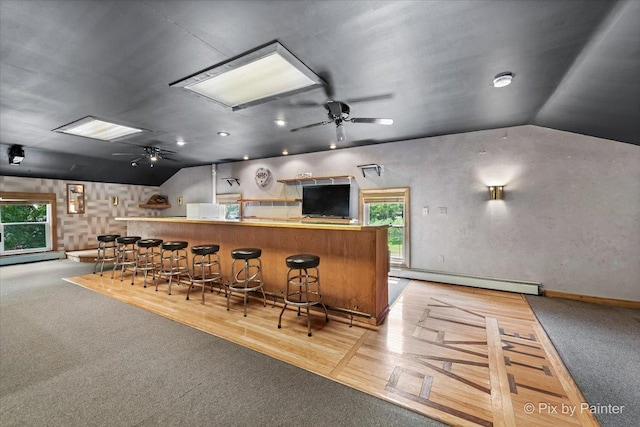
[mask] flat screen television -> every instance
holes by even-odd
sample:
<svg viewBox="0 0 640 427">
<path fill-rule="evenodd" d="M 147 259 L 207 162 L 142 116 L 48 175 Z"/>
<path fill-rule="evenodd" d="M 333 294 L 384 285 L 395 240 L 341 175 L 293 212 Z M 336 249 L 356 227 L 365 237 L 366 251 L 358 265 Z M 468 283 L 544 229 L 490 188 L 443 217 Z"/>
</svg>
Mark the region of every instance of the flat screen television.
<svg viewBox="0 0 640 427">
<path fill-rule="evenodd" d="M 332 217 L 349 218 L 350 192 L 350 184 L 339 184 L 337 185 L 317 185 L 303 186 L 302 209 L 303 216 L 320 217 Z"/>
</svg>

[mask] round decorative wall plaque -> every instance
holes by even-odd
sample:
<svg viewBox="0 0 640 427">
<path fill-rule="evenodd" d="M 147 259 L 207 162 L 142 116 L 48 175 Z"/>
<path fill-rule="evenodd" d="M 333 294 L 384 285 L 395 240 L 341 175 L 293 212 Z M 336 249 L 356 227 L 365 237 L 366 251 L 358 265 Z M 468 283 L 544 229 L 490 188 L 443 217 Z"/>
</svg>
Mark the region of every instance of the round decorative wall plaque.
<svg viewBox="0 0 640 427">
<path fill-rule="evenodd" d="M 258 168 L 256 171 L 255 176 L 255 180 L 258 187 L 265 187 L 269 185 L 272 179 L 272 174 L 270 170 L 266 168 Z"/>
</svg>

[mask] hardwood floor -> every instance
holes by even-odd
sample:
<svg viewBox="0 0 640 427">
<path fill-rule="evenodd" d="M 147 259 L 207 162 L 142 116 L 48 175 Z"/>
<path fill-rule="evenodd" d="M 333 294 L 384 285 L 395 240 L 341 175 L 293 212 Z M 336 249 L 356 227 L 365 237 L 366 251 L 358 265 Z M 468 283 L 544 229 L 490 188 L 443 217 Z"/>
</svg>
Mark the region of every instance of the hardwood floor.
<svg viewBox="0 0 640 427">
<path fill-rule="evenodd" d="M 161 281 L 158 293 L 153 286 L 143 288 L 141 278 L 131 285 L 130 275 L 122 281 L 105 276 L 85 275 L 66 280 L 244 346 L 433 418 L 454 425 L 507 426 L 598 425 L 596 418 L 583 407 L 584 399 L 522 295 L 417 281 L 412 281 L 393 306 L 384 324 L 378 327 L 363 325 L 349 327 L 348 319 L 333 316 L 327 324 L 319 311 L 311 315 L 313 337 L 307 337 L 305 316 L 298 317 L 293 309 L 283 314 L 282 329 L 277 328 L 281 305 L 268 301 L 266 308 L 257 298 L 250 301 L 247 317 L 243 317 L 242 298 L 235 295 L 231 301 L 231 311 L 227 311 L 224 294 L 206 292 L 203 305 L 199 288 L 192 289 L 190 301 L 185 300 L 188 285 L 174 286 L 172 295 L 167 295 L 167 286 Z"/>
</svg>

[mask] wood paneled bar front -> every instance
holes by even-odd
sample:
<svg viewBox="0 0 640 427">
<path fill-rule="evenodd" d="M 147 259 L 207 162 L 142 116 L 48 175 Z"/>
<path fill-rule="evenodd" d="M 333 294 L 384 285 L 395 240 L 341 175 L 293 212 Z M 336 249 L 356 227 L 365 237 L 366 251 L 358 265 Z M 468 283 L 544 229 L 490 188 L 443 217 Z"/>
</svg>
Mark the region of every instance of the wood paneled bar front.
<svg viewBox="0 0 640 427">
<path fill-rule="evenodd" d="M 269 294 L 282 297 L 286 286 L 287 268 L 285 262 L 287 256 L 300 253 L 308 253 L 321 256 L 320 269 L 323 300 L 331 308 L 339 312 L 364 315 L 354 318 L 368 324 L 381 325 L 388 312 L 388 265 L 387 226 L 370 226 L 332 223 L 257 221 L 246 220 L 236 221 L 210 220 L 180 218 L 134 217 L 116 219 L 127 222 L 127 233 L 145 238 L 159 238 L 166 241 L 175 240 L 189 241 L 189 246 L 214 243 L 219 244 L 223 275 L 229 278 L 231 273 L 231 250 L 243 247 L 257 247 L 262 249 L 264 288 Z"/>
</svg>

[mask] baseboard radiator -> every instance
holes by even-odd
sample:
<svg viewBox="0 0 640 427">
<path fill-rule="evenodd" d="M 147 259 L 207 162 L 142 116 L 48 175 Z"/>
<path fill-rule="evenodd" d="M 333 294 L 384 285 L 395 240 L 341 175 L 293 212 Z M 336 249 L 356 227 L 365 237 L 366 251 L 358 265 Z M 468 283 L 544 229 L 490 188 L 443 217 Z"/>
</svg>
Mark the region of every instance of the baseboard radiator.
<svg viewBox="0 0 640 427">
<path fill-rule="evenodd" d="M 50 252 L 33 253 L 29 254 L 11 255 L 0 257 L 0 266 L 19 264 L 42 261 L 58 259 L 63 259 L 66 257 L 64 251 L 48 251 Z"/>
<path fill-rule="evenodd" d="M 414 269 L 401 269 L 391 268 L 389 275 L 391 276 L 412 279 L 465 286 L 495 290 L 534 295 L 542 295 L 542 287 L 540 283 L 523 281 L 471 276 L 453 273 Z"/>
</svg>

